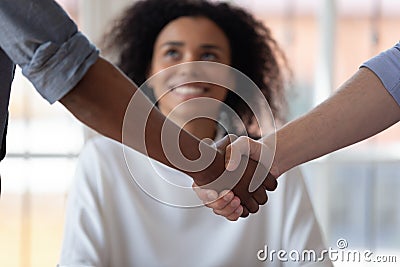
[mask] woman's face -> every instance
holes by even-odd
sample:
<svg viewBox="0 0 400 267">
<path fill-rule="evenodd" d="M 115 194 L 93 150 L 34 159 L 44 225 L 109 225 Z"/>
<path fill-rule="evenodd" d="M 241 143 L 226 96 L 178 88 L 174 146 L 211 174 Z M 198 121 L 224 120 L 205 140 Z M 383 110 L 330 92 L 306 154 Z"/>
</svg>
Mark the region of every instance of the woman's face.
<svg viewBox="0 0 400 267">
<path fill-rule="evenodd" d="M 154 47 L 152 60 L 149 73 L 149 77 L 169 67 L 182 63 L 197 61 L 205 61 L 216 62 L 228 65 L 231 65 L 231 52 L 228 39 L 224 33 L 214 22 L 207 18 L 203 17 L 180 17 L 166 25 L 157 37 Z M 183 67 L 175 68 L 166 75 L 156 75 L 164 77 L 158 79 L 154 79 L 150 84 L 154 91 L 155 96 L 158 101 L 158 106 L 163 114 L 179 120 L 193 118 L 199 114 L 210 114 L 215 117 L 219 112 L 220 102 L 224 101 L 228 92 L 226 88 L 211 83 L 203 82 L 207 75 L 214 75 L 209 68 L 205 68 L 183 65 Z M 209 104 L 199 104 L 195 101 L 183 102 L 205 96 L 216 100 Z"/>
</svg>

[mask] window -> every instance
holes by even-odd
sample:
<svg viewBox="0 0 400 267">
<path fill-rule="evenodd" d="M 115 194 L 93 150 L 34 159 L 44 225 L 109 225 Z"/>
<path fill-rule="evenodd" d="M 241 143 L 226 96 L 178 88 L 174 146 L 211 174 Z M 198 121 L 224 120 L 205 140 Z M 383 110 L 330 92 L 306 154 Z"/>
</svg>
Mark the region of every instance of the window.
<svg viewBox="0 0 400 267">
<path fill-rule="evenodd" d="M 22 266 L 26 267 L 35 266 L 56 266 L 61 245 L 64 216 L 65 200 L 69 184 L 73 176 L 76 159 L 83 144 L 84 138 L 82 125 L 76 120 L 58 103 L 51 106 L 37 93 L 33 87 L 21 74 L 21 70 L 17 69 L 11 94 L 10 107 L 10 116 L 7 140 L 7 156 L 0 166 L 2 177 L 2 194 L 0 202 L 0 261 L 2 266 Z M 77 15 L 77 2 L 73 0 L 65 0 L 60 2 L 73 17 Z"/>
</svg>

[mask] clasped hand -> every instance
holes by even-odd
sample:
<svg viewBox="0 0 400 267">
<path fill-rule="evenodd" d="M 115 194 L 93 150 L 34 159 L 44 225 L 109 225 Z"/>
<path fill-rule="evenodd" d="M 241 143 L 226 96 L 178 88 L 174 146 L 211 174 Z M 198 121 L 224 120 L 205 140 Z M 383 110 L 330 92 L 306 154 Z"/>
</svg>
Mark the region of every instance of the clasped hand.
<svg viewBox="0 0 400 267">
<path fill-rule="evenodd" d="M 224 155 L 227 169 L 216 180 L 211 183 L 204 185 L 193 184 L 193 188 L 197 195 L 207 207 L 212 208 L 215 213 L 225 217 L 229 220 L 235 221 L 240 217 L 246 217 L 251 213 L 255 213 L 259 210 L 259 206 L 264 204 L 268 201 L 267 191 L 274 191 L 277 186 L 277 181 L 259 161 L 261 150 L 261 143 L 245 137 L 238 138 L 234 135 L 229 135 L 214 144 L 219 152 Z M 261 185 L 253 192 L 249 192 L 250 183 L 254 179 L 262 181 Z M 237 181 L 231 189 L 232 181 Z M 250 150 L 242 148 L 249 146 L 250 144 Z"/>
</svg>

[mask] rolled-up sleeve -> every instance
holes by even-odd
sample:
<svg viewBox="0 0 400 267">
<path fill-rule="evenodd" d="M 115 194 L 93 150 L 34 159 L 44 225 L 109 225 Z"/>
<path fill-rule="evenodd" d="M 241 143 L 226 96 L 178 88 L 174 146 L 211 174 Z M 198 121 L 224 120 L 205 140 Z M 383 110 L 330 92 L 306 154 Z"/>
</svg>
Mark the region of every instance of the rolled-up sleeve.
<svg viewBox="0 0 400 267">
<path fill-rule="evenodd" d="M 98 60 L 98 49 L 78 30 L 76 25 L 59 5 L 52 0 L 0 0 L 0 46 L 14 62 L 20 66 L 24 75 L 29 79 L 41 95 L 51 103 L 57 101 L 70 91 L 82 78 L 90 67 Z"/>
<path fill-rule="evenodd" d="M 363 63 L 361 67 L 367 67 L 377 75 L 382 82 L 385 87 L 400 106 L 400 42 L 393 47 L 383 52 L 364 63 Z"/>
</svg>

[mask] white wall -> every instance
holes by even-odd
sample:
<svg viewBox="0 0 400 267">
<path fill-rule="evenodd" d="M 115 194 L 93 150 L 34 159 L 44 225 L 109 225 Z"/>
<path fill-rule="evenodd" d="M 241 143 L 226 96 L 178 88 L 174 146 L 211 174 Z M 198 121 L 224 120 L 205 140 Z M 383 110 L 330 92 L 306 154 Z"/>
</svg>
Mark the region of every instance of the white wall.
<svg viewBox="0 0 400 267">
<path fill-rule="evenodd" d="M 79 15 L 80 27 L 83 32 L 91 39 L 91 41 L 98 45 L 104 33 L 108 30 L 113 19 L 120 14 L 123 9 L 128 5 L 136 1 L 134 0 L 79 0 Z"/>
</svg>

